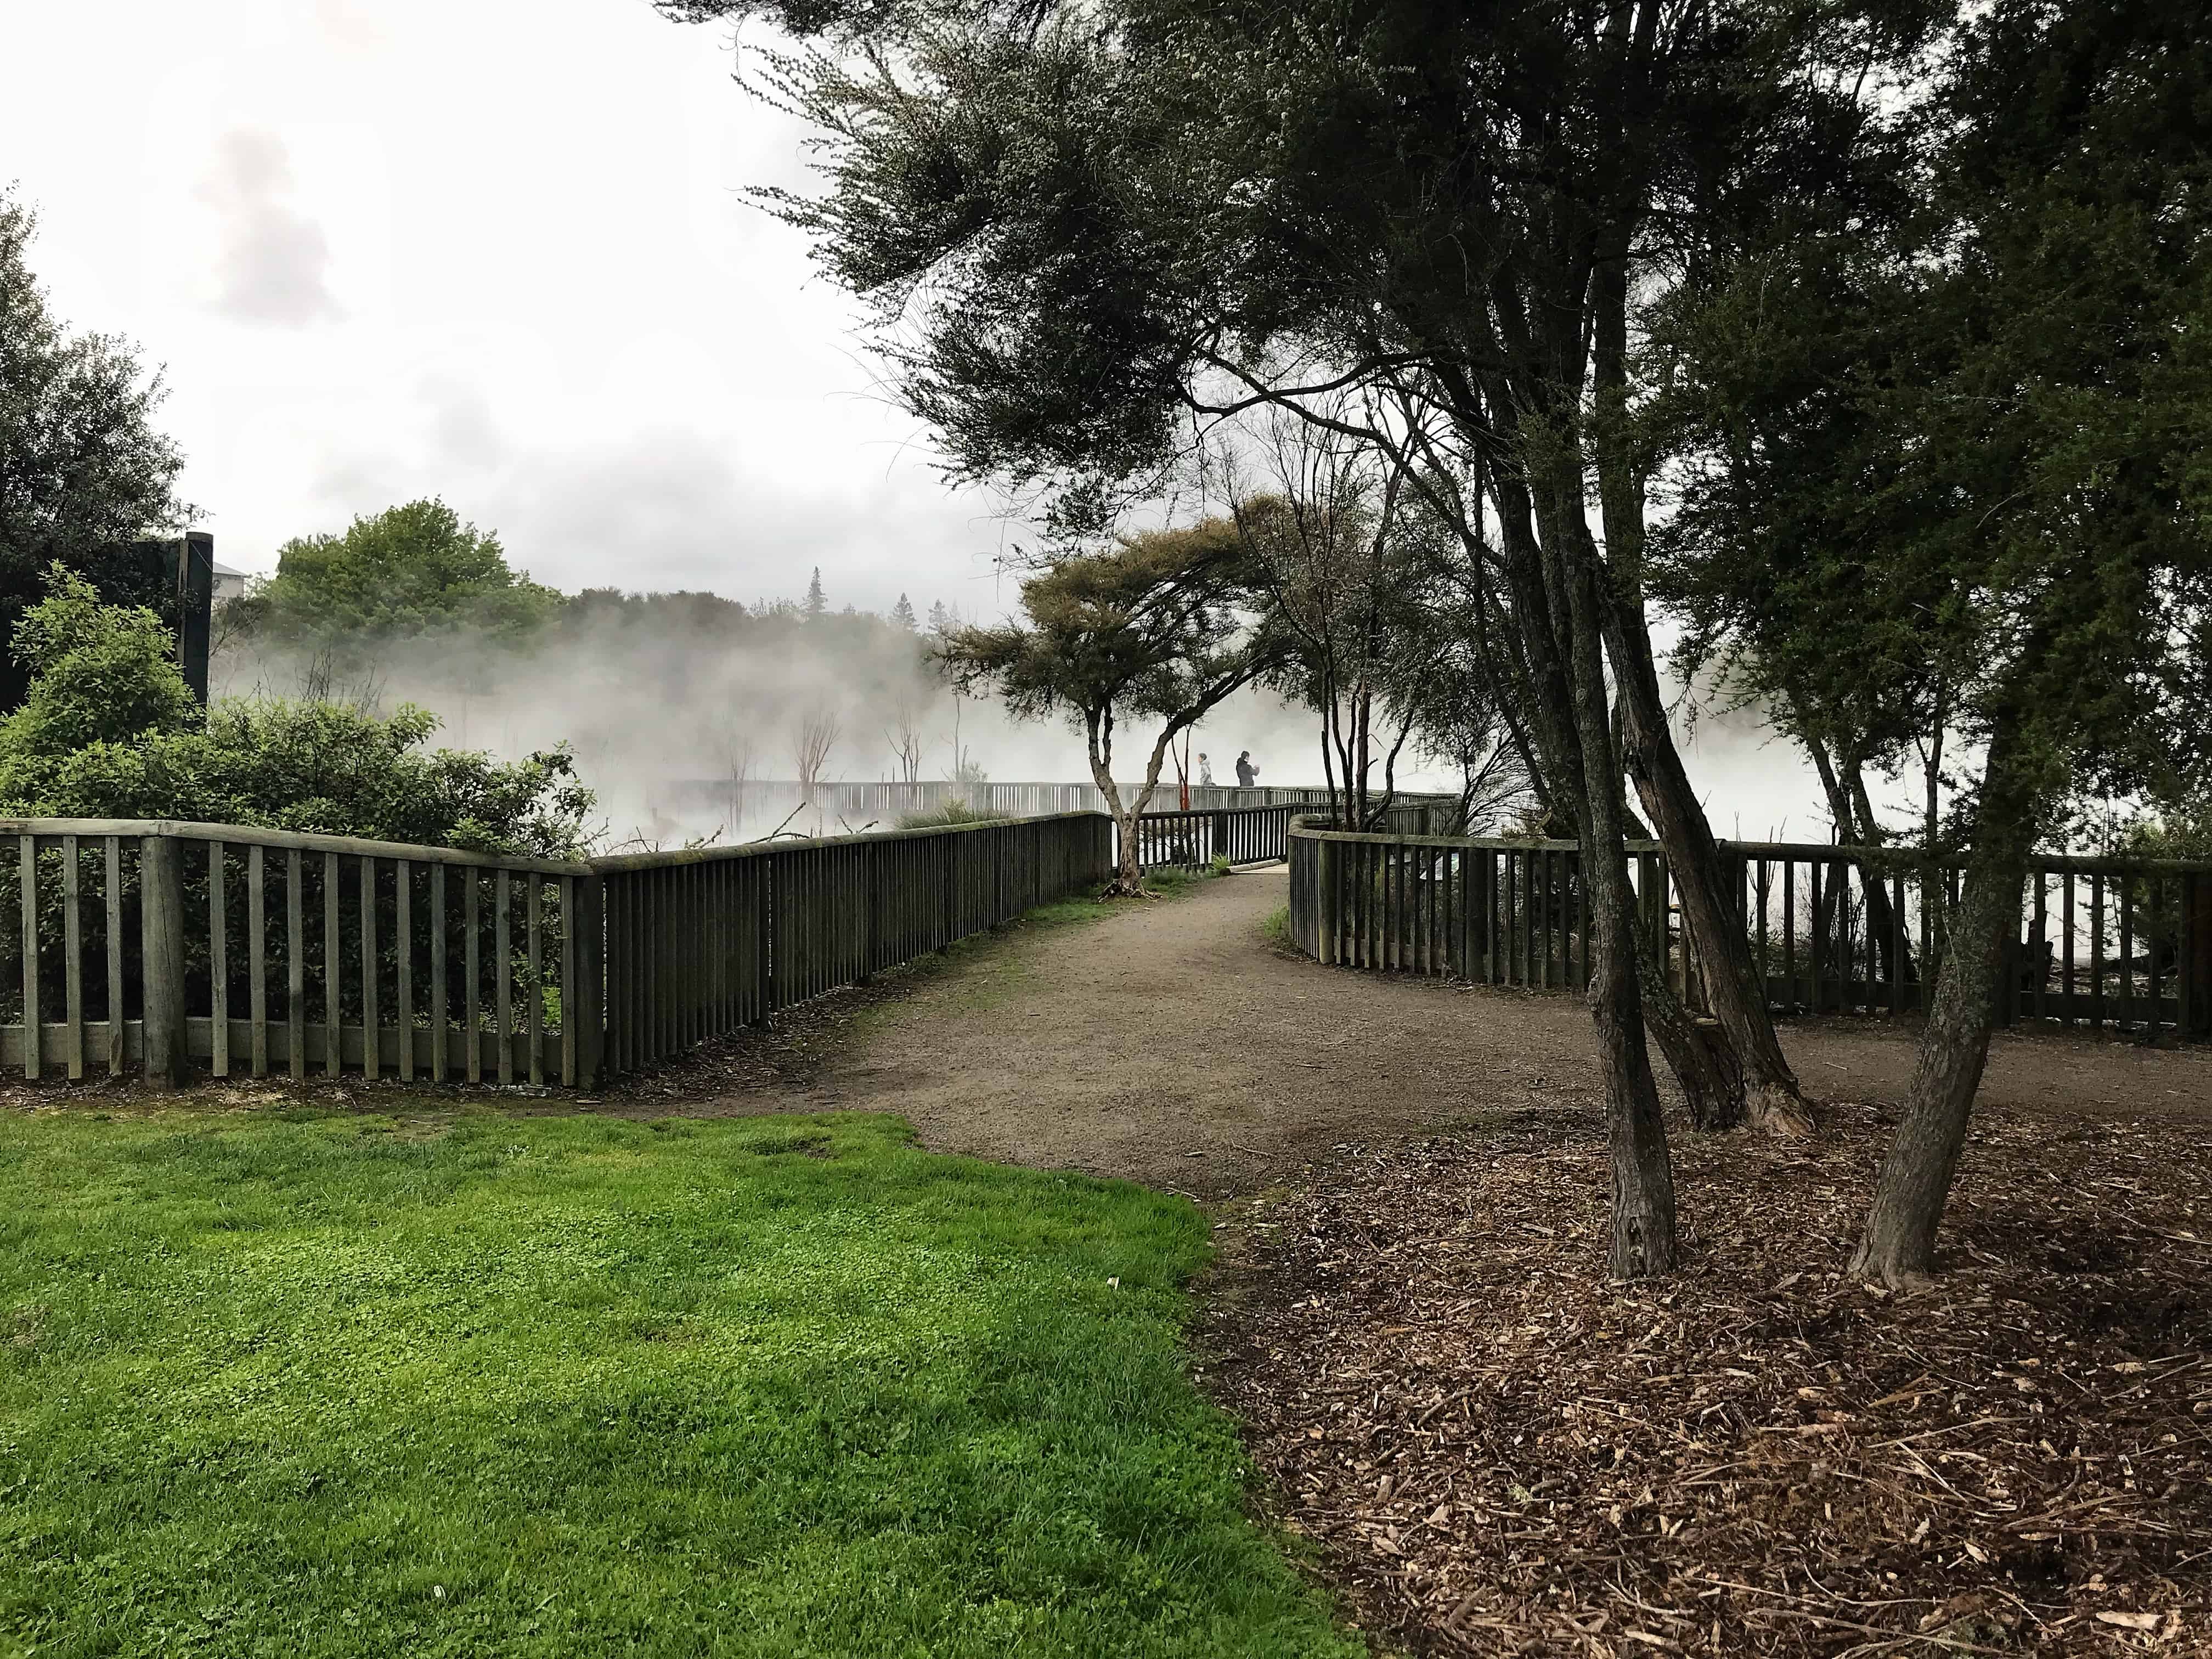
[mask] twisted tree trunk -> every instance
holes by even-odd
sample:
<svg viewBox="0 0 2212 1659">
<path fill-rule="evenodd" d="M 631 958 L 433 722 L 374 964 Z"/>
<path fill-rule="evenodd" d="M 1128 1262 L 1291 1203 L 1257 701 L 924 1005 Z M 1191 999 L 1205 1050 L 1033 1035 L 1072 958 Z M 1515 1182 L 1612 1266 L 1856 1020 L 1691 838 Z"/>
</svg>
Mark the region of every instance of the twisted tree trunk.
<svg viewBox="0 0 2212 1659">
<path fill-rule="evenodd" d="M 1863 1236 L 1849 1267 L 1852 1274 L 1898 1285 L 1933 1270 L 1935 1239 L 1952 1185 L 1997 1017 L 2013 944 L 2017 936 L 2027 862 L 2034 834 L 2033 787 L 2017 765 L 2018 721 L 2008 715 L 1993 732 L 1960 903 L 1954 917 L 1921 1041 L 1910 1103 L 1881 1168 Z"/>
</svg>

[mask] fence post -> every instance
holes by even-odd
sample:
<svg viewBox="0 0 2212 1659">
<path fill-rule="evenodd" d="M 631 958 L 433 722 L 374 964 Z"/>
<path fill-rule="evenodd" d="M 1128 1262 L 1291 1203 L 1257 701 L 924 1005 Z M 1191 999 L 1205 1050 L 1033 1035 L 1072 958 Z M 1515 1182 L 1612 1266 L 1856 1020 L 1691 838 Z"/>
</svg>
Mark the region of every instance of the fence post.
<svg viewBox="0 0 2212 1659">
<path fill-rule="evenodd" d="M 1212 813 L 1211 828 L 1212 850 L 1214 856 L 1234 860 L 1230 843 L 1230 818 L 1227 811 L 1217 811 Z"/>
<path fill-rule="evenodd" d="M 185 991 L 184 912 L 179 844 L 173 836 L 146 835 L 140 841 L 142 933 L 142 989 L 143 1016 L 143 1066 L 147 1080 L 176 1085 L 185 1080 L 187 1060 Z"/>
<path fill-rule="evenodd" d="M 2212 872 L 2189 872 L 2182 878 L 2184 908 L 2180 969 L 2181 1030 L 2185 1036 L 2212 1037 Z"/>
<path fill-rule="evenodd" d="M 575 884 L 577 914 L 572 923 L 576 931 L 576 984 L 563 987 L 563 1019 L 574 1022 L 578 1071 L 577 1088 L 588 1093 L 603 1086 L 606 1034 L 605 1029 L 604 969 L 605 878 L 596 874 L 578 878 Z"/>
</svg>

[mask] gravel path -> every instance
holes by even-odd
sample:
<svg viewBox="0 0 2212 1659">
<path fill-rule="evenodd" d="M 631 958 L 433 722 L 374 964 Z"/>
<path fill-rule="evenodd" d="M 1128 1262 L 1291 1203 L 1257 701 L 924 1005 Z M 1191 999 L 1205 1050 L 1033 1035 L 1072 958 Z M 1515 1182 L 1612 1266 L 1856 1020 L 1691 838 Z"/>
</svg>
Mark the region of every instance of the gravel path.
<svg viewBox="0 0 2212 1659">
<path fill-rule="evenodd" d="M 1595 1110 L 1589 1024 L 1577 1000 L 1565 996 L 1467 988 L 1323 968 L 1270 945 L 1262 923 L 1287 896 L 1280 867 L 1208 883 L 1179 900 L 1132 906 L 1095 924 L 1012 936 L 871 1011 L 850 1039 L 836 1043 L 807 1084 L 774 1103 L 754 1095 L 741 1109 L 816 1108 L 894 1111 L 913 1121 L 928 1146 L 1027 1164 L 1120 1176 L 1208 1199 L 1267 1188 L 1342 1146 L 1537 1110 Z M 2073 1115 L 2148 1112 L 2201 1117 L 2212 1109 L 2212 1050 L 2155 1050 L 2103 1037 L 2002 1034 L 1987 1069 L 1984 1102 Z M 1787 1028 L 1784 1045 L 1810 1093 L 1850 1103 L 1895 1102 L 1910 1079 L 1912 1034 L 1883 1023 L 1828 1020 Z"/>
</svg>

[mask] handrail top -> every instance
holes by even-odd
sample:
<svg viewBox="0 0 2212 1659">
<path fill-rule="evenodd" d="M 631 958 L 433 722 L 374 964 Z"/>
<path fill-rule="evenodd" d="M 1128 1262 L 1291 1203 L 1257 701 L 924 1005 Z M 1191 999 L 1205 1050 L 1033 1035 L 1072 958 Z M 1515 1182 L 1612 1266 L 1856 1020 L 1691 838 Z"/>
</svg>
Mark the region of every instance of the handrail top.
<svg viewBox="0 0 2212 1659">
<path fill-rule="evenodd" d="M 860 832 L 826 837 L 791 837 L 766 841 L 682 848 L 667 851 L 597 856 L 589 861 L 590 872 L 607 873 L 767 856 L 793 850 L 806 850 L 901 840 L 917 840 L 942 836 L 1079 820 L 1110 821 L 1103 812 L 1080 811 L 1016 817 L 994 818 L 973 823 Z"/>
<path fill-rule="evenodd" d="M 863 842 L 918 839 L 960 832 L 1081 819 L 1106 819 L 1103 813 L 1079 811 L 823 837 L 785 839 L 628 854 L 603 855 L 583 860 L 559 860 L 479 853 L 469 850 L 270 828 L 190 821 L 0 817 L 0 835 L 39 837 L 153 836 L 316 852 L 571 877 L 673 866 Z"/>
<path fill-rule="evenodd" d="M 383 858 L 568 876 L 590 875 L 590 863 L 478 853 L 465 849 L 380 841 L 314 832 L 281 830 L 274 828 L 175 820 L 96 819 L 0 817 L 0 834 L 40 837 L 152 836 Z"/>
<path fill-rule="evenodd" d="M 1928 861 L 1917 848 L 1902 845 L 1872 847 L 1838 844 L 1717 840 L 1715 844 L 1722 855 L 1765 860 L 1862 864 L 1911 868 Z M 1288 833 L 1297 838 L 1363 844 L 1389 844 L 1486 850 L 1580 853 L 1577 840 L 1534 837 L 1454 837 L 1327 830 L 1293 817 Z M 2029 872 L 2106 874 L 2212 874 L 2212 860 L 2166 860 L 2031 853 L 2025 862 Z M 1630 855 L 1664 855 L 1664 846 L 1655 840 L 1629 839 L 1624 848 Z M 1939 854 L 1934 862 L 1944 868 L 1962 868 L 1968 860 L 1964 853 Z"/>
</svg>

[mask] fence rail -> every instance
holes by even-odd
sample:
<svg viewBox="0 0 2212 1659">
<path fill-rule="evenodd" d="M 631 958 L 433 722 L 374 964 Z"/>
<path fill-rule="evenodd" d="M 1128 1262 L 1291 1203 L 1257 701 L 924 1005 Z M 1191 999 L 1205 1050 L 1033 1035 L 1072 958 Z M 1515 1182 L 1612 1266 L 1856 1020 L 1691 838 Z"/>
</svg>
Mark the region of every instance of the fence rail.
<svg viewBox="0 0 2212 1659">
<path fill-rule="evenodd" d="M 732 823 L 776 823 L 791 815 L 857 826 L 886 824 L 906 814 L 934 811 L 956 800 L 983 813 L 1019 817 L 1107 810 L 1103 794 L 1093 782 L 955 782 L 945 781 L 818 781 L 810 790 L 795 780 L 750 779 L 691 779 L 673 785 L 672 804 L 719 814 Z M 1193 785 L 1189 791 L 1191 810 L 1206 811 L 1326 804 L 1326 791 L 1320 788 Z M 1155 794 L 1178 800 L 1177 785 L 1164 781 Z M 1141 785 L 1121 784 L 1124 799 L 1133 799 Z"/>
<path fill-rule="evenodd" d="M 29 1079 L 131 1072 L 174 1081 L 198 1060 L 216 1077 L 318 1074 L 586 1086 L 1004 921 L 1037 903 L 1104 879 L 1111 863 L 1111 821 L 1081 813 L 1022 822 L 574 862 L 548 861 L 236 826 L 160 821 L 0 819 L 0 1061 Z"/>
<path fill-rule="evenodd" d="M 1541 989 L 1580 988 L 1589 975 L 1588 899 L 1576 842 L 1333 832 L 1298 821 L 1290 830 L 1291 927 L 1300 949 L 1326 963 Z M 2039 855 L 2031 859 L 1999 1012 L 2002 1019 L 2212 1038 L 2212 865 Z M 1957 901 L 1961 859 L 1928 860 L 1909 848 L 1723 842 L 1739 921 L 1771 1005 L 1778 1012 L 1902 1012 L 1925 1009 L 1945 946 L 1946 920 Z M 1702 979 L 1663 851 L 1654 842 L 1632 842 L 1627 862 L 1643 936 L 1692 1008 L 1703 1006 Z"/>
</svg>

